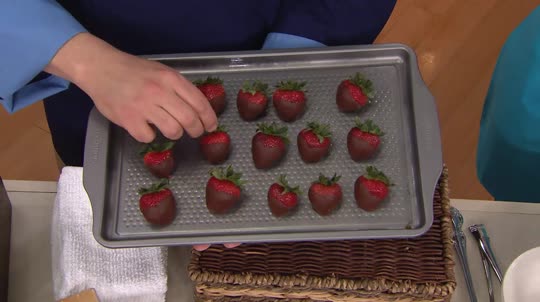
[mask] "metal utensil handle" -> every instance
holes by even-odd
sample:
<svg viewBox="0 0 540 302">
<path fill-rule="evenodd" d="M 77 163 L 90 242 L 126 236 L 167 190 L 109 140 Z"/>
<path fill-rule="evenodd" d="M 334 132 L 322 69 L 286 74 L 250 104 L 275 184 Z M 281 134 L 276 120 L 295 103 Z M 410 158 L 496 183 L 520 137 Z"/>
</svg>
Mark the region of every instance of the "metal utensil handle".
<svg viewBox="0 0 540 302">
<path fill-rule="evenodd" d="M 464 275 L 470 300 L 472 302 L 477 302 L 475 291 L 473 284 L 472 277 L 467 259 L 466 254 L 464 254 L 464 250 L 466 252 L 463 248 L 462 244 L 460 244 L 460 237 L 458 234 L 456 237 L 455 235 L 454 245 L 457 254 L 460 261 L 461 266 L 464 273 Z"/>
<path fill-rule="evenodd" d="M 482 253 L 482 250 L 480 250 L 480 253 L 485 274 L 488 287 L 488 291 L 490 302 L 494 302 L 494 293 L 491 275 L 490 269 L 490 265 L 486 257 L 486 255 Z"/>
<path fill-rule="evenodd" d="M 497 263 L 494 258 L 493 254 L 491 250 L 485 241 L 484 238 L 480 238 L 479 243 L 480 245 L 484 251 L 485 255 L 491 266 L 495 272 L 497 277 L 500 282 L 502 282 L 502 277 L 503 277 L 500 269 Z"/>
<path fill-rule="evenodd" d="M 462 249 L 463 253 L 462 258 L 464 268 L 466 279 L 468 289 L 471 300 L 472 301 L 476 302 L 477 300 L 475 291 L 468 261 L 467 258 L 466 249 L 463 245 Z"/>
<path fill-rule="evenodd" d="M 480 253 L 486 257 L 489 263 L 495 272 L 497 277 L 500 282 L 502 282 L 502 274 L 500 269 L 497 263 L 493 252 L 489 243 L 489 238 L 486 231 L 485 226 L 481 224 L 470 225 L 469 229 L 477 241 L 480 249 Z"/>
</svg>

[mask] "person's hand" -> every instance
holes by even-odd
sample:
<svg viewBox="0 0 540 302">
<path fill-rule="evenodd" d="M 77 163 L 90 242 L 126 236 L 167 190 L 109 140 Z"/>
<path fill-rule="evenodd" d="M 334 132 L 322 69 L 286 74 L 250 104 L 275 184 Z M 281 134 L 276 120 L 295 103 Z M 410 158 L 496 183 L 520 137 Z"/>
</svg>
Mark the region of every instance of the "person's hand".
<svg viewBox="0 0 540 302">
<path fill-rule="evenodd" d="M 163 135 L 172 140 L 178 140 L 185 132 L 192 137 L 198 137 L 206 131 L 211 132 L 217 129 L 217 118 L 207 99 L 195 86 L 176 71 L 162 64 L 130 55 L 120 51 L 89 33 L 83 33 L 74 37 L 62 47 L 46 67 L 45 71 L 64 78 L 74 83 L 90 96 L 98 110 L 112 122 L 124 128 L 138 141 L 148 143 L 154 140 L 155 134 L 150 124 L 155 125 Z M 207 249 L 211 245 L 195 245 L 195 249 L 201 251 Z M 225 247 L 232 248 L 241 244 L 228 242 Z"/>
<path fill-rule="evenodd" d="M 99 111 L 112 122 L 127 130 L 137 141 L 149 143 L 156 137 L 150 124 L 155 125 L 164 136 L 172 140 L 178 140 L 185 132 L 192 137 L 197 137 L 203 134 L 205 130 L 211 132 L 217 128 L 217 118 L 205 96 L 189 81 L 176 71 L 160 63 L 144 59 L 124 53 L 86 32 L 74 37 L 61 48 L 45 70 L 50 73 L 63 77 L 77 85 L 90 96 Z"/>
<path fill-rule="evenodd" d="M 207 249 L 211 246 L 210 244 L 206 244 L 204 245 L 197 245 L 193 246 L 194 249 L 198 251 L 203 251 Z M 242 244 L 239 243 L 224 243 L 223 245 L 227 248 L 233 248 L 238 246 Z"/>
</svg>

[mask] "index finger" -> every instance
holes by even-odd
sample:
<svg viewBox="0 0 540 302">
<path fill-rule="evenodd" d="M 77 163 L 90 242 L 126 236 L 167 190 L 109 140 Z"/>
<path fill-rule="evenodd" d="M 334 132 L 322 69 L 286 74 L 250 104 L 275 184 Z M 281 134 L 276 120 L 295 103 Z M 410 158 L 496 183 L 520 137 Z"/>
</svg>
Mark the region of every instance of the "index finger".
<svg viewBox="0 0 540 302">
<path fill-rule="evenodd" d="M 202 92 L 190 82 L 185 78 L 179 74 L 178 79 L 179 79 L 178 84 L 174 86 L 177 94 L 186 102 L 190 105 L 199 116 L 202 122 L 205 129 L 209 132 L 216 130 L 218 122 L 217 117 L 209 102 Z"/>
</svg>

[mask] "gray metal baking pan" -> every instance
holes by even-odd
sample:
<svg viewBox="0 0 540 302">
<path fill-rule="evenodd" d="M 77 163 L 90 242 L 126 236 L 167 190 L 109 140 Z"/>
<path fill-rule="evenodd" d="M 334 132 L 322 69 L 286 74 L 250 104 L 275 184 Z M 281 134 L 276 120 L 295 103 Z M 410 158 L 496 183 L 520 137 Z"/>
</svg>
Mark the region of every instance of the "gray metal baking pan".
<svg viewBox="0 0 540 302">
<path fill-rule="evenodd" d="M 224 165 L 230 164 L 243 175 L 246 184 L 241 205 L 232 213 L 221 216 L 210 215 L 205 204 L 205 187 L 211 166 L 203 160 L 197 148 L 197 141 L 186 136 L 180 139 L 174 149 L 179 163 L 170 185 L 177 202 L 178 215 L 172 224 L 166 227 L 154 228 L 146 222 L 139 211 L 137 189 L 156 181 L 144 168 L 137 151 L 140 145 L 124 130 L 111 123 L 94 109 L 89 119 L 84 159 L 84 185 L 91 201 L 93 212 L 93 232 L 96 240 L 106 247 L 130 247 L 197 244 L 231 242 L 262 242 L 391 238 L 407 238 L 421 235 L 431 227 L 433 220 L 432 205 L 434 190 L 443 167 L 438 116 L 434 99 L 421 78 L 414 52 L 405 45 L 389 44 L 308 49 L 151 56 L 144 58 L 161 62 L 177 70 L 191 80 L 218 75 L 224 82 L 228 105 L 220 120 L 230 131 L 233 147 L 231 157 Z M 244 81 L 254 79 L 264 81 L 272 87 L 280 80 L 294 79 L 307 82 L 307 111 L 299 121 L 288 124 L 291 141 L 286 158 L 280 166 L 266 172 L 256 170 L 251 159 L 250 144 L 258 122 L 280 122 L 271 104 L 265 117 L 255 122 L 243 122 L 236 111 L 236 94 Z M 356 206 L 353 195 L 353 183 L 363 173 L 367 165 L 374 165 L 387 174 L 395 185 L 382 207 L 374 212 L 365 212 Z M 382 139 L 380 153 L 372 160 L 356 164 L 347 156 L 346 137 L 356 117 L 375 120 L 386 134 Z M 330 124 L 333 132 L 333 144 L 330 155 L 326 160 L 317 164 L 305 165 L 299 157 L 295 137 L 309 120 Z M 335 102 L 335 94 L 339 82 L 359 71 L 374 82 L 375 99 L 368 109 L 356 114 L 339 114 Z M 311 207 L 306 194 L 310 184 L 320 173 L 328 175 L 340 174 L 344 197 L 341 207 L 330 216 L 320 217 Z M 279 174 L 287 174 L 290 183 L 300 185 L 304 192 L 295 215 L 284 218 L 276 218 L 270 214 L 266 198 L 267 190 Z"/>
</svg>

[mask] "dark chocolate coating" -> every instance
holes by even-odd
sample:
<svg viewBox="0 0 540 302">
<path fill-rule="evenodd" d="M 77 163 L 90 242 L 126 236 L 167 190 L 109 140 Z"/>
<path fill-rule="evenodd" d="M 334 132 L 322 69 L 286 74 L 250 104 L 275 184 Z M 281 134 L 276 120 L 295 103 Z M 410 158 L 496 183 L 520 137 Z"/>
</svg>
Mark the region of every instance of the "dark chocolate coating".
<svg viewBox="0 0 540 302">
<path fill-rule="evenodd" d="M 369 159 L 375 155 L 377 148 L 373 146 L 366 141 L 354 136 L 351 130 L 347 137 L 347 146 L 349 154 L 352 160 L 356 161 L 360 161 Z"/>
<path fill-rule="evenodd" d="M 379 200 L 377 197 L 372 195 L 368 190 L 362 183 L 359 176 L 355 183 L 354 190 L 354 194 L 357 206 L 366 211 L 373 211 L 377 209 L 383 200 Z"/>
<path fill-rule="evenodd" d="M 201 151 L 205 159 L 212 164 L 219 164 L 225 162 L 228 158 L 230 154 L 230 143 L 215 143 L 213 144 L 209 144 L 201 145 Z"/>
<path fill-rule="evenodd" d="M 297 143 L 300 156 L 303 161 L 307 163 L 313 163 L 318 162 L 328 155 L 330 145 L 323 147 L 312 147 L 307 143 L 305 139 L 303 139 L 299 133 L 297 137 Z"/>
<path fill-rule="evenodd" d="M 278 117 L 283 121 L 287 122 L 291 122 L 297 119 L 304 113 L 305 107 L 305 102 L 299 102 L 277 101 L 274 97 L 273 103 L 277 113 Z"/>
<path fill-rule="evenodd" d="M 240 198 L 239 198 L 227 193 L 215 190 L 213 187 L 207 184 L 206 189 L 206 205 L 210 213 L 219 215 L 220 214 L 224 214 L 228 213 L 231 209 L 235 207 Z"/>
<path fill-rule="evenodd" d="M 241 118 L 247 121 L 251 121 L 255 120 L 262 115 L 265 111 L 267 107 L 268 102 L 266 100 L 263 104 L 259 104 L 248 101 L 248 99 L 242 96 L 237 96 L 237 107 L 239 114 Z"/>
<path fill-rule="evenodd" d="M 341 112 L 354 112 L 364 107 L 357 102 L 356 102 L 350 92 L 346 87 L 344 83 L 345 82 L 341 82 L 337 89 L 336 96 L 336 101 L 338 108 Z"/>
<path fill-rule="evenodd" d="M 216 115 L 220 115 L 225 109 L 226 106 L 225 95 L 220 95 L 209 100 L 210 104 Z"/>
<path fill-rule="evenodd" d="M 317 194 L 310 188 L 308 195 L 310 201 L 313 209 L 321 216 L 326 216 L 332 213 L 335 209 L 339 207 L 342 201 L 342 191 L 337 195 L 331 195 Z"/>
<path fill-rule="evenodd" d="M 275 217 L 282 217 L 287 215 L 292 212 L 291 211 L 295 209 L 295 207 L 291 208 L 289 208 L 284 205 L 279 201 L 268 194 L 268 205 L 272 213 Z"/>
<path fill-rule="evenodd" d="M 170 176 L 173 173 L 175 164 L 174 159 L 172 156 L 156 165 L 146 165 L 147 168 L 151 174 L 158 178 L 166 178 Z"/>
<path fill-rule="evenodd" d="M 176 206 L 175 201 L 172 195 L 164 199 L 154 207 L 148 208 L 144 210 L 141 207 L 140 210 L 144 217 L 149 223 L 162 226 L 170 224 L 174 219 L 176 215 Z"/>
<path fill-rule="evenodd" d="M 252 140 L 252 156 L 254 164 L 257 169 L 269 169 L 275 166 L 277 166 L 284 156 L 286 152 L 282 149 L 277 147 L 265 147 L 261 141 L 255 139 L 255 136 Z"/>
</svg>

